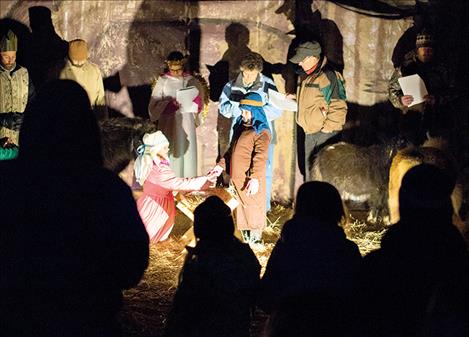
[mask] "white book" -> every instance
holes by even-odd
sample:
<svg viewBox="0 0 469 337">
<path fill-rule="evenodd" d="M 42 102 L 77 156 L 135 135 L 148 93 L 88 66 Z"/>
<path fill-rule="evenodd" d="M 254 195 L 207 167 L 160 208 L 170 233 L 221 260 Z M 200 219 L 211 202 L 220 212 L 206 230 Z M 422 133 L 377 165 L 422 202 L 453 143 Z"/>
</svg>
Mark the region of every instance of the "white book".
<svg viewBox="0 0 469 337">
<path fill-rule="evenodd" d="M 198 111 L 198 105 L 195 103 L 193 101 L 199 93 L 198 89 L 194 86 L 190 86 L 185 88 L 177 90 L 176 95 L 176 99 L 177 101 L 180 105 L 180 112 L 183 113 L 197 113 Z"/>
<path fill-rule="evenodd" d="M 413 96 L 413 102 L 408 106 L 410 107 L 424 102 L 424 98 L 428 93 L 424 82 L 418 74 L 402 77 L 398 79 L 401 89 L 404 95 L 409 95 Z"/>
<path fill-rule="evenodd" d="M 277 108 L 281 110 L 293 111 L 297 111 L 297 102 L 296 100 L 288 99 L 285 94 L 283 94 L 269 88 L 268 92 L 269 98 L 269 102 Z"/>
</svg>

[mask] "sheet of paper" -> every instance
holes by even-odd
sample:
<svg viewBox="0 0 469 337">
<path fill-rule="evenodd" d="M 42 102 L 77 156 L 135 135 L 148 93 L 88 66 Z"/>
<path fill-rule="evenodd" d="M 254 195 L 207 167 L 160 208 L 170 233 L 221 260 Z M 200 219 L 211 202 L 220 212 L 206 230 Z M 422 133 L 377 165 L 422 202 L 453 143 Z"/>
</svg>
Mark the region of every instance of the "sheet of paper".
<svg viewBox="0 0 469 337">
<path fill-rule="evenodd" d="M 194 86 L 191 86 L 186 88 L 178 90 L 176 93 L 176 98 L 177 102 L 181 105 L 180 112 L 183 113 L 197 113 L 198 109 L 198 105 L 192 101 L 195 99 L 195 98 L 199 93 L 198 89 Z"/>
<path fill-rule="evenodd" d="M 423 102 L 425 97 L 428 93 L 424 82 L 418 74 L 407 76 L 399 78 L 398 81 L 404 95 L 409 95 L 413 96 L 413 102 L 409 106 L 409 107 Z"/>
<path fill-rule="evenodd" d="M 269 88 L 268 92 L 269 98 L 269 102 L 277 108 L 281 110 L 293 111 L 297 111 L 297 102 L 294 100 L 286 98 L 285 94 L 283 94 Z"/>
</svg>

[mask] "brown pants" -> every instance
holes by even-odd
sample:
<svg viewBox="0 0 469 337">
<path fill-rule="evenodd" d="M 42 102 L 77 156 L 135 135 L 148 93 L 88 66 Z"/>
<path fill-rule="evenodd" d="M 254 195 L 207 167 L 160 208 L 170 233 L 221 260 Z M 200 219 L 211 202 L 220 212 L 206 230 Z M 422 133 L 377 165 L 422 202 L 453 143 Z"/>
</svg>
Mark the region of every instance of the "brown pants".
<svg viewBox="0 0 469 337">
<path fill-rule="evenodd" d="M 253 128 L 247 128 L 241 133 L 234 146 L 231 159 L 231 178 L 238 194 L 240 203 L 236 210 L 236 221 L 238 230 L 264 229 L 266 225 L 266 164 L 268 156 L 268 149 L 270 142 L 271 135 L 266 129 L 257 134 Z M 259 180 L 259 191 L 254 195 L 246 196 L 246 185 L 250 178 L 255 178 Z"/>
</svg>

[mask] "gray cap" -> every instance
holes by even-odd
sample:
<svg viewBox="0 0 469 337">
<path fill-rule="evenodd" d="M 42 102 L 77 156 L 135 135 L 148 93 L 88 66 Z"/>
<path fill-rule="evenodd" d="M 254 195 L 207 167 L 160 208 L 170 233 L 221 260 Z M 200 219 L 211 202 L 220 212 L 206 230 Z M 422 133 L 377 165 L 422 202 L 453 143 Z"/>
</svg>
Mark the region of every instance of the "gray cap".
<svg viewBox="0 0 469 337">
<path fill-rule="evenodd" d="M 311 42 L 306 42 L 299 45 L 295 50 L 296 52 L 294 56 L 289 59 L 290 62 L 298 64 L 299 63 L 305 59 L 306 57 L 313 56 L 319 57 L 321 53 L 321 47 L 319 43 L 315 41 Z"/>
</svg>

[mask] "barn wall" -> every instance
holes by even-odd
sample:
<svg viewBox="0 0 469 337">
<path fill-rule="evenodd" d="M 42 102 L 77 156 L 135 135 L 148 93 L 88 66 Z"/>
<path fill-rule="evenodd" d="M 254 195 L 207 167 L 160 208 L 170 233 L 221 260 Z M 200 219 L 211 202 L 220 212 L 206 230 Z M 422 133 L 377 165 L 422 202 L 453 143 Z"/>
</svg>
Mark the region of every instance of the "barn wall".
<svg viewBox="0 0 469 337">
<path fill-rule="evenodd" d="M 293 25 L 279 9 L 285 1 L 202 1 L 198 2 L 141 0 L 131 1 L 6 1 L 1 0 L 1 17 L 10 17 L 29 26 L 28 7 L 38 5 L 50 7 L 56 32 L 64 39 L 85 38 L 90 46 L 91 60 L 99 65 L 105 78 L 112 79 L 119 76 L 121 86 L 106 93 L 110 106 L 126 115 L 144 115 L 150 82 L 163 70 L 163 61 L 168 52 L 175 49 L 189 50 L 203 76 L 208 79 L 209 71 L 206 65 L 213 65 L 223 59 L 228 59 L 232 70 L 236 69 L 237 51 L 247 48 L 260 53 L 270 63 L 284 63 L 293 34 L 286 34 L 293 29 Z M 351 12 L 330 2 L 315 0 L 312 6 L 321 13 L 325 34 L 331 34 L 326 47 L 332 49 L 342 45 L 344 68 L 348 101 L 369 114 L 367 108 L 386 101 L 386 85 L 392 71 L 391 55 L 397 40 L 412 23 L 408 20 L 388 20 L 373 18 Z M 290 112 L 285 112 L 276 123 L 278 143 L 275 150 L 274 169 L 274 198 L 286 201 L 291 200 L 297 186 L 302 182 L 296 166 L 295 151 L 295 126 L 294 115 Z M 200 173 L 206 172 L 214 163 L 217 153 L 217 102 L 211 102 L 207 122 L 198 129 Z M 248 46 L 228 44 L 225 38 L 227 27 L 234 22 L 240 24 L 249 30 Z M 280 90 L 284 90 L 285 85 L 281 75 L 275 75 L 274 79 Z M 348 127 L 353 128 L 358 124 L 355 116 Z"/>
</svg>

